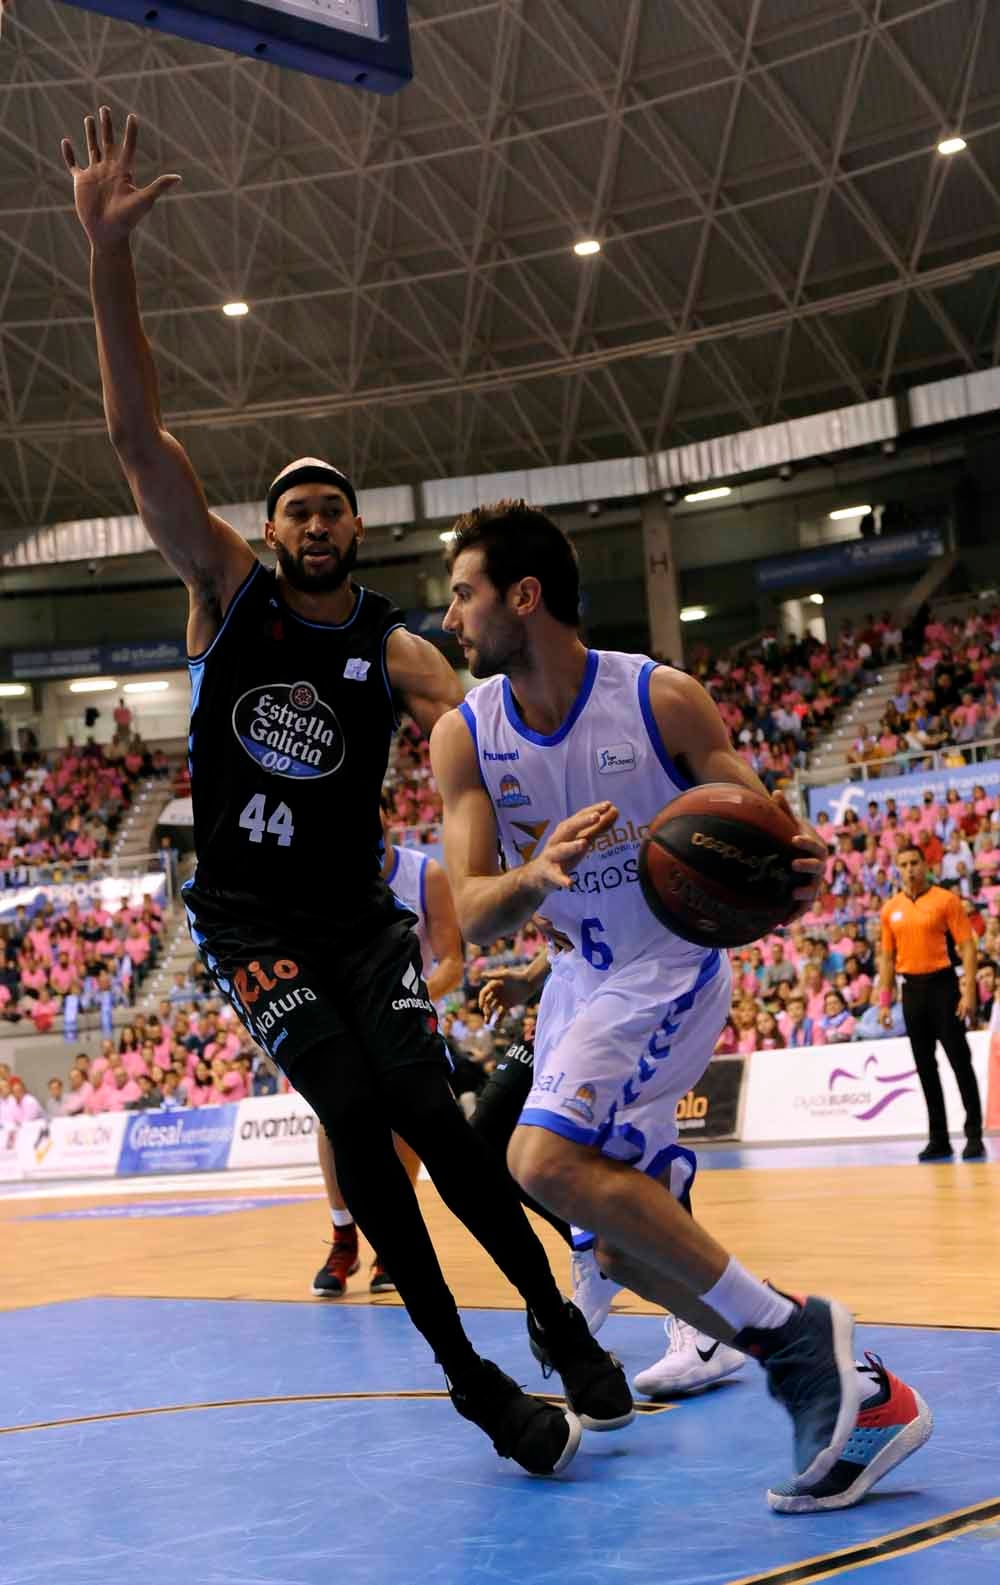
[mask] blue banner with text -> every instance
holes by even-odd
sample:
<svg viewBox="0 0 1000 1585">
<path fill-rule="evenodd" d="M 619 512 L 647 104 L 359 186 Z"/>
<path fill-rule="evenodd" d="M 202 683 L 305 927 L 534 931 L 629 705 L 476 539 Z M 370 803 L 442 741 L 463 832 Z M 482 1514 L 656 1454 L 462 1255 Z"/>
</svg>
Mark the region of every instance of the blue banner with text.
<svg viewBox="0 0 1000 1585">
<path fill-rule="evenodd" d="M 233 1137 L 237 1110 L 236 1105 L 222 1105 L 168 1113 L 158 1111 L 131 1115 L 125 1131 L 117 1171 L 122 1175 L 223 1170 L 226 1166 Z"/>
</svg>

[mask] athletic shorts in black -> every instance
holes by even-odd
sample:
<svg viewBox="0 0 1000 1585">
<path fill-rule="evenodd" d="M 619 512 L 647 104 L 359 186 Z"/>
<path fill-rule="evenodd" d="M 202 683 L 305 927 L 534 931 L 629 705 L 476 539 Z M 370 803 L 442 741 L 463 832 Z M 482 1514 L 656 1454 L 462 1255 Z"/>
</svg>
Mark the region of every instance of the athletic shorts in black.
<svg viewBox="0 0 1000 1585">
<path fill-rule="evenodd" d="M 373 909 L 361 907 L 349 926 L 285 908 L 274 918 L 265 917 L 255 899 L 188 884 L 184 891 L 191 933 L 203 961 L 254 1040 L 294 1080 L 294 1067 L 303 1054 L 319 1043 L 359 1050 L 372 1077 L 392 1067 L 431 1062 L 450 1072 L 451 1062 L 422 978 L 419 944 L 412 928 L 416 917 L 394 903 Z"/>
<path fill-rule="evenodd" d="M 472 1121 L 475 1131 L 505 1159 L 507 1146 L 533 1083 L 533 1046 L 531 1042 L 515 1041 L 510 1045 L 488 1077 L 485 1085 L 478 1095 Z"/>
</svg>

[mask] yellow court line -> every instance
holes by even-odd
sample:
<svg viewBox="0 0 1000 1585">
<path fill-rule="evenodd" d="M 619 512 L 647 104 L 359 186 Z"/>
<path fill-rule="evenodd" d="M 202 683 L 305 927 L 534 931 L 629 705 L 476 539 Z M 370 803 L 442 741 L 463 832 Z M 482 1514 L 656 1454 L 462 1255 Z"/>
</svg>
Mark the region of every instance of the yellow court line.
<svg viewBox="0 0 1000 1585">
<path fill-rule="evenodd" d="M 149 1417 L 242 1407 L 357 1401 L 449 1400 L 448 1392 L 442 1389 L 348 1392 L 257 1397 L 146 1407 L 0 1427 L 0 1436 Z M 652 1403 L 635 1405 L 636 1413 L 646 1415 L 666 1412 L 674 1408 L 674 1403 Z M 532 1392 L 529 1396 L 564 1407 L 565 1399 L 560 1395 Z"/>
<path fill-rule="evenodd" d="M 853 1546 L 788 1564 L 730 1581 L 727 1585 L 813 1585 L 827 1579 L 926 1549 L 1000 1519 L 1000 1497 L 949 1512 Z"/>
</svg>

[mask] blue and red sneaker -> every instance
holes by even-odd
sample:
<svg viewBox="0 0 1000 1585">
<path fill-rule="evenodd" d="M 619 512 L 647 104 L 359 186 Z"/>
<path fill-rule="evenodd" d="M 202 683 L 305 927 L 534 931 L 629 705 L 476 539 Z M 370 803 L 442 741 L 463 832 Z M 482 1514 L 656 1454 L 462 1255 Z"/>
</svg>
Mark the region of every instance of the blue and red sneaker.
<svg viewBox="0 0 1000 1585">
<path fill-rule="evenodd" d="M 803 1492 L 794 1481 L 768 1490 L 769 1507 L 776 1512 L 801 1513 L 845 1508 L 858 1503 L 877 1482 L 926 1443 L 933 1429 L 933 1414 L 919 1393 L 887 1370 L 879 1356 L 866 1352 L 867 1365 L 858 1365 L 858 1373 L 872 1389 L 862 1400 L 855 1426 L 835 1465 L 820 1482 Z"/>
</svg>

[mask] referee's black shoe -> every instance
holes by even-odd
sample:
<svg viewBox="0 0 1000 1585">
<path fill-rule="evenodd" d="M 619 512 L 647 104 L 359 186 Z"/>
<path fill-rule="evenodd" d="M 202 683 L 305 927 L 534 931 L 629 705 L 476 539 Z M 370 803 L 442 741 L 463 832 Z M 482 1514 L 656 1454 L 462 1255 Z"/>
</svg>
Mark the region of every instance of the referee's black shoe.
<svg viewBox="0 0 1000 1585">
<path fill-rule="evenodd" d="M 489 1435 L 500 1457 L 511 1458 L 530 1474 L 540 1475 L 559 1473 L 569 1465 L 579 1446 L 582 1430 L 580 1422 L 574 1413 L 529 1395 L 491 1361 L 483 1359 L 460 1385 L 448 1382 L 450 1398 L 460 1415 L 476 1424 Z"/>
<path fill-rule="evenodd" d="M 954 1152 L 949 1140 L 932 1140 L 918 1153 L 918 1161 L 926 1163 L 953 1159 Z"/>
<path fill-rule="evenodd" d="M 962 1159 L 966 1161 L 977 1161 L 987 1159 L 987 1153 L 982 1137 L 973 1137 L 968 1139 L 962 1153 Z"/>
<path fill-rule="evenodd" d="M 635 1416 L 633 1398 L 620 1361 L 600 1347 L 592 1336 L 582 1313 L 571 1301 L 566 1301 L 558 1322 L 543 1329 L 530 1311 L 526 1314 L 530 1345 L 547 1378 L 554 1370 L 562 1379 L 567 1402 L 586 1430 L 607 1431 L 625 1427 Z"/>
</svg>

